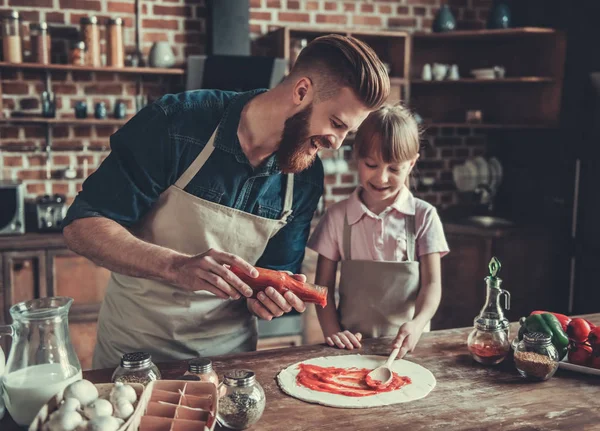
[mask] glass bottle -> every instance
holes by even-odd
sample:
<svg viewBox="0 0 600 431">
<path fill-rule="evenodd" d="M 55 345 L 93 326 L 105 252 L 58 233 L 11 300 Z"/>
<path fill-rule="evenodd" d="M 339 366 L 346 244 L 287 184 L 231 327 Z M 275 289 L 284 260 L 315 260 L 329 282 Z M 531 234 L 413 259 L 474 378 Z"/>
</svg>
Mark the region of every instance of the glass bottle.
<svg viewBox="0 0 600 431">
<path fill-rule="evenodd" d="M 85 41 L 82 40 L 75 42 L 71 49 L 70 54 L 70 62 L 72 65 L 83 66 L 86 64 L 86 46 Z"/>
<path fill-rule="evenodd" d="M 485 365 L 493 365 L 498 364 L 503 361 L 510 351 L 510 344 L 507 333 L 500 321 L 492 319 L 485 319 L 481 318 L 476 321 L 475 327 L 468 337 L 467 344 L 468 349 L 472 356 L 476 361 Z"/>
<path fill-rule="evenodd" d="M 66 297 L 47 297 L 19 303 L 12 306 L 9 311 L 14 323 L 10 325 L 0 325 L 0 335 L 8 335 L 12 337 L 12 343 L 2 381 L 4 402 L 13 419 L 21 426 L 28 426 L 42 406 L 52 397 L 71 383 L 82 378 L 81 366 L 71 342 L 68 321 L 68 313 L 74 299 Z"/>
<path fill-rule="evenodd" d="M 500 299 L 503 295 L 505 299 L 505 309 L 510 310 L 510 293 L 507 291 L 500 288 L 502 280 L 498 275 L 501 268 L 501 262 L 495 257 L 493 257 L 489 264 L 490 275 L 485 278 L 486 286 L 486 301 L 479 314 L 474 320 L 475 321 L 480 318 L 491 320 L 499 320 L 501 323 L 508 336 L 510 328 L 510 324 L 504 313 L 500 304 Z"/>
<path fill-rule="evenodd" d="M 249 370 L 235 370 L 225 374 L 223 382 L 219 389 L 219 393 L 224 395 L 219 399 L 218 414 L 218 419 L 225 426 L 232 429 L 239 430 L 246 429 L 258 421 L 263 414 L 266 403 L 266 399 L 264 391 L 261 385 L 256 380 L 254 372 Z"/>
<path fill-rule="evenodd" d="M 194 375 L 199 377 L 200 381 L 211 382 L 217 387 L 219 383 L 218 375 L 213 369 L 211 360 L 207 358 L 199 358 L 188 361 L 188 369 L 184 375 Z"/>
<path fill-rule="evenodd" d="M 80 20 L 82 34 L 87 49 L 86 58 L 86 65 L 96 67 L 101 67 L 100 42 L 100 34 L 98 24 L 98 19 L 94 16 L 89 17 L 82 17 Z"/>
<path fill-rule="evenodd" d="M 551 341 L 551 337 L 542 333 L 532 332 L 534 333 L 525 333 L 522 340 L 518 343 L 514 353 L 514 359 L 515 365 L 519 373 L 524 377 L 531 380 L 546 380 L 552 377 L 558 368 L 560 359 L 558 352 Z"/>
<path fill-rule="evenodd" d="M 118 67 L 124 67 L 124 52 L 123 29 L 123 20 L 120 18 L 112 18 L 108 20 L 107 29 L 107 47 L 106 62 L 107 66 Z"/>
<path fill-rule="evenodd" d="M 123 354 L 120 365 L 113 371 L 112 380 L 113 383 L 119 382 L 126 383 L 139 383 L 145 385 L 152 381 L 161 379 L 161 375 L 156 365 L 152 362 L 151 355 L 145 352 L 135 352 L 131 353 Z"/>
<path fill-rule="evenodd" d="M 48 31 L 48 24 L 44 21 L 39 23 L 30 23 L 30 36 L 32 48 L 32 61 L 39 64 L 50 64 L 51 48 L 51 42 L 50 35 Z"/>
<path fill-rule="evenodd" d="M 20 17 L 18 11 L 11 11 L 10 13 L 2 18 L 2 34 L 1 32 L 3 43 L 3 61 L 11 63 L 22 63 L 22 45 L 20 27 Z"/>
</svg>

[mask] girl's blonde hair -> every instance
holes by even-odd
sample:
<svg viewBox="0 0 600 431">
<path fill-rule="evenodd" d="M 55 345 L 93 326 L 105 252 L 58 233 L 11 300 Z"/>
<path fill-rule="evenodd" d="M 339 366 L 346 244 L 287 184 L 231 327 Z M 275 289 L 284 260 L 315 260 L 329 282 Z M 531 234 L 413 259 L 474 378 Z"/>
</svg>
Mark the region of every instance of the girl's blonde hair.
<svg viewBox="0 0 600 431">
<path fill-rule="evenodd" d="M 414 159 L 419 154 L 420 142 L 420 134 L 418 124 L 409 110 L 400 104 L 394 105 L 385 105 L 370 114 L 360 126 L 355 137 L 354 150 L 357 157 L 363 159 L 376 154 L 380 155 L 383 161 L 387 163 L 399 163 Z"/>
</svg>

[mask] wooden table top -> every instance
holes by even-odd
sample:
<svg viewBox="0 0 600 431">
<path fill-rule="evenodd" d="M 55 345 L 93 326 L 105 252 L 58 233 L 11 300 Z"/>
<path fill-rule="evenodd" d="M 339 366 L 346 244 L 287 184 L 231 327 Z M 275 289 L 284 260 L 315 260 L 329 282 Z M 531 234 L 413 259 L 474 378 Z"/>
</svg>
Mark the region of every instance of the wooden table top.
<svg viewBox="0 0 600 431">
<path fill-rule="evenodd" d="M 553 378 L 544 382 L 529 382 L 520 377 L 511 358 L 496 366 L 483 366 L 473 361 L 466 348 L 466 341 L 471 327 L 436 331 L 423 335 L 416 351 L 406 358 L 429 369 L 437 378 L 437 385 L 426 398 L 408 403 L 368 409 L 339 409 L 307 403 L 285 395 L 276 384 L 276 375 L 282 369 L 295 362 L 314 357 L 349 354 L 349 352 L 322 345 L 314 345 L 216 357 L 212 358 L 214 367 L 221 377 L 225 371 L 237 368 L 248 368 L 254 370 L 266 393 L 267 405 L 262 419 L 250 429 L 263 431 L 276 430 L 296 431 L 315 430 L 447 430 L 600 430 L 600 410 L 597 403 L 600 398 L 600 377 L 559 369 Z M 352 353 L 387 355 L 389 339 L 365 340 L 363 348 Z M 158 364 L 165 380 L 182 375 L 185 370 L 185 362 Z M 109 382 L 113 369 L 86 371 L 83 377 L 95 382 Z M 0 424 L 1 431 L 10 431 L 18 429 L 5 418 Z M 584 316 L 596 324 L 600 324 L 600 313 Z M 516 334 L 517 323 L 512 323 L 511 334 Z"/>
</svg>

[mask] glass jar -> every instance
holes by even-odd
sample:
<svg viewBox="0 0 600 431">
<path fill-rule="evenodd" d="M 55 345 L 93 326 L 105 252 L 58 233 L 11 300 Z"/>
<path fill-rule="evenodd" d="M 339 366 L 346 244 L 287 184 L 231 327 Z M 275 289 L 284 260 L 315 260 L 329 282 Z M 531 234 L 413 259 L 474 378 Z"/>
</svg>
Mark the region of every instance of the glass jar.
<svg viewBox="0 0 600 431">
<path fill-rule="evenodd" d="M 2 18 L 2 27 L 3 55 L 3 59 L 5 62 L 16 63 L 22 63 L 22 49 L 20 27 L 20 17 L 18 11 L 11 11 L 10 13 Z"/>
<path fill-rule="evenodd" d="M 30 23 L 30 35 L 32 50 L 32 61 L 41 64 L 49 64 L 51 55 L 51 41 L 47 22 L 42 22 L 38 23 Z"/>
<path fill-rule="evenodd" d="M 552 377 L 558 368 L 560 359 L 558 352 L 551 341 L 551 337 L 542 333 L 532 332 L 534 333 L 525 333 L 522 340 L 517 345 L 514 354 L 514 359 L 515 365 L 518 371 L 522 376 L 531 380 L 546 380 Z"/>
<path fill-rule="evenodd" d="M 468 337 L 467 343 L 468 349 L 474 359 L 478 362 L 485 365 L 493 365 L 501 363 L 509 353 L 510 349 L 510 343 L 507 334 L 501 321 L 493 319 L 485 319 L 481 318 L 476 321 L 475 327 Z"/>
<path fill-rule="evenodd" d="M 217 387 L 219 383 L 218 375 L 213 369 L 211 360 L 207 358 L 199 358 L 188 361 L 188 369 L 184 375 L 185 376 L 190 375 L 194 375 L 198 377 L 202 381 L 213 383 Z"/>
<path fill-rule="evenodd" d="M 81 40 L 74 43 L 71 48 L 70 55 L 70 62 L 72 65 L 83 66 L 86 64 L 86 46 L 85 41 Z"/>
<path fill-rule="evenodd" d="M 249 370 L 235 370 L 225 374 L 224 379 L 219 392 L 222 396 L 219 400 L 218 413 L 218 419 L 225 426 L 232 429 L 239 430 L 246 429 L 258 421 L 263 414 L 266 403 L 266 399 L 264 391 L 261 385 L 256 380 L 254 372 Z"/>
<path fill-rule="evenodd" d="M 150 354 L 145 352 L 136 352 L 132 353 L 123 354 L 120 365 L 113 371 L 112 379 L 113 383 L 119 382 L 126 383 L 139 383 L 145 385 L 152 381 L 161 379 L 161 375 L 156 365 L 152 362 Z"/>
<path fill-rule="evenodd" d="M 82 17 L 80 20 L 82 36 L 87 49 L 86 56 L 86 63 L 88 66 L 101 67 L 100 45 L 100 34 L 98 24 L 98 19 L 94 15 L 89 17 Z"/>
<path fill-rule="evenodd" d="M 107 27 L 107 51 L 106 62 L 107 66 L 118 67 L 124 67 L 124 52 L 123 29 L 123 20 L 120 18 L 116 18 L 112 19 L 109 19 Z"/>
</svg>

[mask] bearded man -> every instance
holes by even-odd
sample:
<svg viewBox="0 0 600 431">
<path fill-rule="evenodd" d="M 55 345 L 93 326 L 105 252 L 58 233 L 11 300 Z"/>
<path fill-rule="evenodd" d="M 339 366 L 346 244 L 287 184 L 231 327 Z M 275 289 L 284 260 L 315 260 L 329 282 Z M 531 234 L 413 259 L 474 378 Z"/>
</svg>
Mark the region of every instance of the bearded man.
<svg viewBox="0 0 600 431">
<path fill-rule="evenodd" d="M 142 110 L 111 137 L 111 154 L 83 184 L 83 188 L 70 207 L 63 232 L 69 249 L 112 271 L 99 317 L 93 368 L 115 367 L 124 353 L 141 350 L 150 353 L 157 362 L 254 350 L 257 342 L 257 316 L 269 320 L 293 309 L 302 312 L 306 305 L 291 292 L 281 295 L 271 287 L 252 300 L 252 289 L 228 269 L 233 265 L 256 277 L 256 266 L 299 273 L 314 211 L 323 191 L 323 167 L 316 154 L 323 148 L 338 149 L 349 132 L 357 128 L 370 112 L 383 105 L 389 94 L 389 80 L 385 67 L 371 48 L 355 38 L 332 35 L 317 38 L 302 51 L 289 75 L 276 88 L 240 93 L 211 90 L 190 91 L 164 97 Z"/>
</svg>

